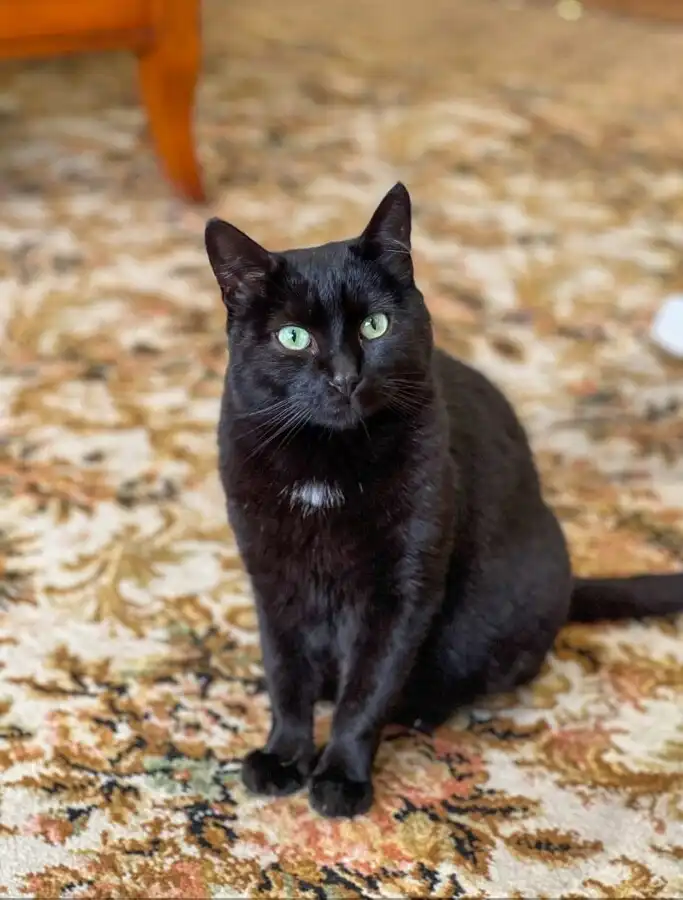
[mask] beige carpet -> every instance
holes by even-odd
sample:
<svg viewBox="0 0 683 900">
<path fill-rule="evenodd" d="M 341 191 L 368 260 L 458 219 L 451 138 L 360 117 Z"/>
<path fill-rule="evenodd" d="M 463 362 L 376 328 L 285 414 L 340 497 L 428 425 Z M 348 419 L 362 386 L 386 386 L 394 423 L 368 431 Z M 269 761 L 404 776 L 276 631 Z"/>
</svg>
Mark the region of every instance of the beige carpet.
<svg viewBox="0 0 683 900">
<path fill-rule="evenodd" d="M 683 286 L 683 32 L 591 16 L 566 24 L 545 4 L 498 3 L 491 0 L 423 0 L 419 4 L 211 0 L 206 7 L 206 64 L 198 111 L 198 138 L 214 203 L 200 211 L 173 200 L 147 148 L 130 59 L 109 56 L 4 67 L 0 75 L 0 895 L 48 897 L 664 897 L 683 896 L 683 630 L 680 622 L 568 628 L 535 686 L 461 715 L 431 739 L 393 735 L 378 756 L 378 802 L 370 817 L 352 824 L 325 822 L 309 812 L 305 796 L 269 803 L 248 798 L 239 783 L 239 758 L 265 739 L 267 712 L 252 607 L 228 529 L 215 474 L 214 433 L 224 360 L 223 315 L 202 250 L 203 220 L 219 211 L 275 248 L 357 233 L 382 193 L 400 176 L 414 194 L 416 263 L 443 344 L 483 367 L 512 394 L 533 436 L 550 497 L 566 526 L 580 571 L 604 573 L 683 568 L 683 369 L 655 354 L 647 341 L 650 321 L 664 293 Z"/>
</svg>

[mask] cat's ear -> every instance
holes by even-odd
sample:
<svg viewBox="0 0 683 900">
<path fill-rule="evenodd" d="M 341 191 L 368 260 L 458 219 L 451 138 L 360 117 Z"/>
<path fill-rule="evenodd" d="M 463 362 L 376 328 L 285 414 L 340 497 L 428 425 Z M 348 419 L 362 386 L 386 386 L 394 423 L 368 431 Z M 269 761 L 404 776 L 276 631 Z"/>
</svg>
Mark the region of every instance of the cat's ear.
<svg viewBox="0 0 683 900">
<path fill-rule="evenodd" d="M 362 236 L 364 241 L 382 246 L 410 251 L 411 247 L 411 200 L 407 189 L 400 181 L 386 194 L 375 211 Z"/>
<path fill-rule="evenodd" d="M 412 281 L 413 273 L 411 254 L 411 200 L 407 189 L 400 181 L 386 194 L 375 211 L 368 225 L 361 236 L 361 246 L 397 277 L 403 280 Z"/>
<path fill-rule="evenodd" d="M 235 299 L 243 299 L 260 292 L 269 274 L 273 271 L 275 264 L 273 257 L 267 250 L 233 225 L 218 218 L 212 218 L 206 223 L 205 234 L 205 245 L 209 260 L 227 306 Z"/>
</svg>

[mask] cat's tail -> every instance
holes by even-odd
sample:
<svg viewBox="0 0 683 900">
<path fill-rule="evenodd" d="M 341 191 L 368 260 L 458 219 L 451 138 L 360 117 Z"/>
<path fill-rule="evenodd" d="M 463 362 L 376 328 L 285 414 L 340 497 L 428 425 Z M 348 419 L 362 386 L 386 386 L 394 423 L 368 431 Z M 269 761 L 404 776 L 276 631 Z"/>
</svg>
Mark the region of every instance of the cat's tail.
<svg viewBox="0 0 683 900">
<path fill-rule="evenodd" d="M 683 573 L 677 574 L 645 575 L 621 578 L 576 578 L 572 595 L 569 620 L 577 622 L 592 622 L 604 620 L 638 619 L 651 616 L 666 616 L 683 611 Z"/>
</svg>

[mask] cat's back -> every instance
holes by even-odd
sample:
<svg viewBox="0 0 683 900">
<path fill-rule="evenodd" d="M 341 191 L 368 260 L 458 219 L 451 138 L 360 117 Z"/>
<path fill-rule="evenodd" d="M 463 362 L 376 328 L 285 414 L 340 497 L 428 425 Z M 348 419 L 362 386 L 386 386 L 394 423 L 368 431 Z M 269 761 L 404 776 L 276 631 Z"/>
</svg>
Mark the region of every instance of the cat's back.
<svg viewBox="0 0 683 900">
<path fill-rule="evenodd" d="M 439 349 L 435 351 L 433 364 L 436 382 L 448 414 L 450 451 L 459 469 L 463 483 L 470 492 L 478 495 L 477 503 L 498 500 L 522 490 L 538 494 L 538 479 L 526 432 L 512 406 L 500 389 L 481 372 Z"/>
<path fill-rule="evenodd" d="M 434 370 L 438 386 L 454 423 L 463 427 L 467 425 L 467 420 L 478 429 L 482 426 L 491 430 L 520 427 L 518 418 L 512 406 L 501 390 L 482 372 L 437 348 L 434 352 Z M 488 432 L 479 434 L 482 438 L 491 436 Z"/>
</svg>

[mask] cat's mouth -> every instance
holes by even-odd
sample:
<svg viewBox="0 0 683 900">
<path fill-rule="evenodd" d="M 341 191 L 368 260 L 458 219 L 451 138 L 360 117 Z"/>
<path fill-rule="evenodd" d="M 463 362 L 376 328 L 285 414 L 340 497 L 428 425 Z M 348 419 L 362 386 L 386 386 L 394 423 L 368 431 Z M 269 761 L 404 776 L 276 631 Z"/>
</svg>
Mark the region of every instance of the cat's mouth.
<svg viewBox="0 0 683 900">
<path fill-rule="evenodd" d="M 364 412 L 360 403 L 356 398 L 345 398 L 330 404 L 326 406 L 325 410 L 317 417 L 320 424 L 325 427 L 337 430 L 343 430 L 358 427 L 364 416 Z"/>
<path fill-rule="evenodd" d="M 318 421 L 321 426 L 336 430 L 345 430 L 358 428 L 362 422 L 377 411 L 382 404 L 381 399 L 370 385 L 362 381 L 358 388 L 349 396 L 345 396 L 337 392 L 333 395 L 327 398 L 324 408 L 319 411 Z"/>
</svg>

